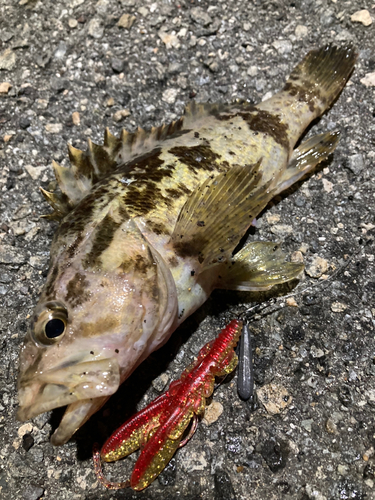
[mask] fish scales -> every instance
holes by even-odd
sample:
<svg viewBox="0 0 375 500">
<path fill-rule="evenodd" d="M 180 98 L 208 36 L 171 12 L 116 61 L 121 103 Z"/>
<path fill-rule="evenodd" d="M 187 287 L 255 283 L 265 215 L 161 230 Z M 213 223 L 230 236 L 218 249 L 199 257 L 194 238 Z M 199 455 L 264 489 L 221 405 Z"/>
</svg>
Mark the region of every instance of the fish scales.
<svg viewBox="0 0 375 500">
<path fill-rule="evenodd" d="M 231 104 L 190 104 L 182 120 L 146 132 L 140 128 L 134 135 L 123 131 L 119 140 L 106 131 L 103 147 L 90 142 L 86 153 L 69 146 L 71 168 L 67 169 L 55 163 L 53 168 L 62 194 L 42 192 L 55 210 L 50 216 L 61 221 L 51 247 L 50 271 L 20 355 L 19 397 L 20 401 L 19 418 L 25 420 L 56 407 L 68 405 L 66 412 L 52 439 L 53 444 L 63 444 L 92 415 L 147 356 L 166 342 L 177 326 L 201 305 L 216 287 L 243 290 L 264 290 L 298 276 L 304 266 L 288 262 L 275 244 L 267 242 L 250 242 L 234 256 L 233 251 L 253 220 L 274 196 L 310 172 L 336 148 L 339 133 L 332 132 L 315 136 L 294 148 L 307 126 L 330 106 L 349 78 L 357 56 L 353 47 L 340 48 L 329 46 L 309 53 L 292 73 L 283 90 L 256 106 L 243 101 Z"/>
</svg>

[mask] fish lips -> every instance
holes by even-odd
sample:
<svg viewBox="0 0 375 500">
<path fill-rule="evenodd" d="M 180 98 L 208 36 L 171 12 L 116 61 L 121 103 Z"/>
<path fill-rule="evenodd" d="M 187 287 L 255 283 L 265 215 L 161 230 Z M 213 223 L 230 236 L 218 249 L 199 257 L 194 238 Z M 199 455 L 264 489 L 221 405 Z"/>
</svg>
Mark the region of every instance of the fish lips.
<svg viewBox="0 0 375 500">
<path fill-rule="evenodd" d="M 19 387 L 19 409 L 16 417 L 21 421 L 25 421 L 47 411 L 74 403 L 78 401 L 109 396 L 116 392 L 120 384 L 120 366 L 115 358 L 106 358 L 67 366 L 66 364 L 55 369 L 40 373 L 27 381 L 20 380 Z"/>
</svg>

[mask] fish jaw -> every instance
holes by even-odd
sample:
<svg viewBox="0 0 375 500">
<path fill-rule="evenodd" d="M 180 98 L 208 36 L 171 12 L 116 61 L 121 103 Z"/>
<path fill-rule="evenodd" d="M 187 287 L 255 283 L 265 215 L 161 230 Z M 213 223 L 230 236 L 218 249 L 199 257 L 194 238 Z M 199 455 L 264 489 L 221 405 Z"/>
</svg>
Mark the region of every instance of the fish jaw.
<svg viewBox="0 0 375 500">
<path fill-rule="evenodd" d="M 73 362 L 69 367 L 69 363 L 65 362 L 54 369 L 43 372 L 28 378 L 27 374 L 19 379 L 19 407 L 17 418 L 21 421 L 26 421 L 40 414 L 58 407 L 75 404 L 88 399 L 102 399 L 116 392 L 120 384 L 120 368 L 116 358 L 106 358 L 97 360 L 78 363 Z"/>
<path fill-rule="evenodd" d="M 103 396 L 93 400 L 89 399 L 75 402 L 68 406 L 60 423 L 59 426 L 52 435 L 50 440 L 53 445 L 58 446 L 65 444 L 80 427 L 96 412 L 103 406 L 108 399 L 109 396 Z"/>
</svg>

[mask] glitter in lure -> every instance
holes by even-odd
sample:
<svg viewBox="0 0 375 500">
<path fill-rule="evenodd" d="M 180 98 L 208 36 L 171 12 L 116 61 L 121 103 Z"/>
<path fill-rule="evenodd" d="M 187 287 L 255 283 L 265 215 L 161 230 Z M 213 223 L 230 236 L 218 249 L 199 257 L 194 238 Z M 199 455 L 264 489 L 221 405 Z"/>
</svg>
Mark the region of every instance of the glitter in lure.
<svg viewBox="0 0 375 500">
<path fill-rule="evenodd" d="M 238 360 L 234 350 L 242 330 L 242 322 L 238 320 L 233 320 L 220 333 L 217 338 L 204 346 L 199 353 L 198 357 L 183 373 L 180 379 L 171 383 L 168 390 L 131 418 L 112 434 L 102 447 L 101 451 L 95 446 L 93 452 L 95 473 L 100 483 L 108 489 L 117 489 L 129 487 L 138 491 L 147 487 L 162 471 L 169 462 L 177 449 L 185 444 L 193 435 L 197 425 L 198 417 L 204 414 L 207 398 L 213 393 L 215 377 L 225 376 L 236 368 Z M 102 470 L 101 461 L 109 462 L 119 460 L 140 448 L 141 452 L 133 470 L 130 480 L 123 482 L 111 482 L 106 479 Z M 187 436 L 182 439 L 192 419 L 193 423 Z"/>
</svg>

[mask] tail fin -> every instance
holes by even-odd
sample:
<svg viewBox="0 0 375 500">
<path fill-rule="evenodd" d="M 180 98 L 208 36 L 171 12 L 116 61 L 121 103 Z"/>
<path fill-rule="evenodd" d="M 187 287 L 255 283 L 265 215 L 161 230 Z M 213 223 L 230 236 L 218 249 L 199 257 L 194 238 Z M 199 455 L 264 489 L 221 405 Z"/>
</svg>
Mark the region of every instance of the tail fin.
<svg viewBox="0 0 375 500">
<path fill-rule="evenodd" d="M 329 45 L 322 48 L 309 52 L 306 56 L 296 67 L 291 74 L 283 90 L 292 96 L 296 96 L 298 100 L 307 103 L 311 112 L 316 116 L 320 116 L 334 101 L 345 85 L 354 67 L 358 55 L 352 44 L 345 47 L 338 47 Z"/>
</svg>

